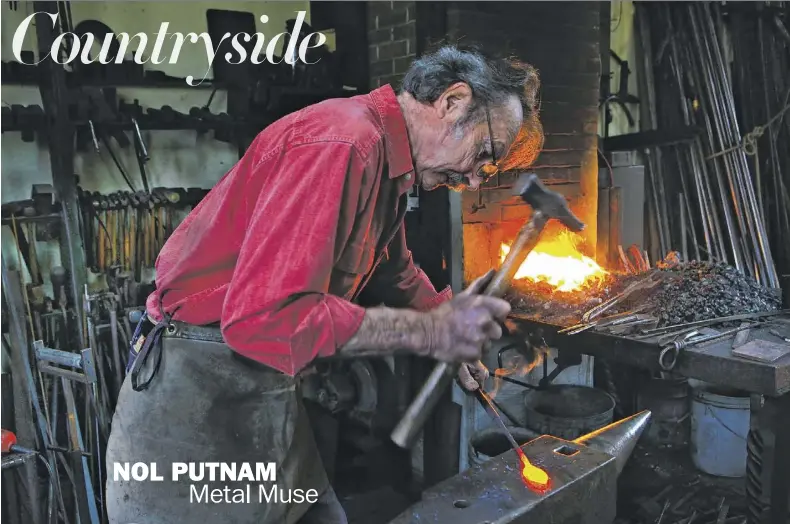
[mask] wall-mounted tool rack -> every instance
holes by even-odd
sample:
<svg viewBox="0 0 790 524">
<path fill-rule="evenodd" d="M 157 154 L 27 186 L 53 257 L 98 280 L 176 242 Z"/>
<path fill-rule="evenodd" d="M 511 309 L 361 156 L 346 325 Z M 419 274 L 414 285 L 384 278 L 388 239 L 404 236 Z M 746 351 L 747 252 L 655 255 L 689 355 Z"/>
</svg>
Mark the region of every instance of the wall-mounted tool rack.
<svg viewBox="0 0 790 524">
<path fill-rule="evenodd" d="M 56 480 L 50 483 L 44 468 L 31 460 L 4 471 L 4 501 L 14 501 L 3 508 L 3 517 L 12 523 L 107 522 L 102 498 L 104 449 L 118 390 L 125 376 L 125 360 L 136 314 L 147 293 L 142 272 L 150 269 L 161 246 L 186 213 L 206 194 L 203 189 L 150 187 L 144 168 L 150 153 L 141 131 L 193 131 L 236 146 L 240 157 L 257 133 L 282 116 L 324 99 L 351 96 L 357 92 L 343 88 L 325 47 L 310 50 L 322 54 L 316 65 L 256 64 L 236 79 L 236 70 L 216 82 L 210 80 L 192 88 L 183 80 L 147 70 L 127 60 L 119 64 L 80 66 L 68 70 L 48 59 L 35 66 L 13 63 L 2 63 L 2 84 L 38 87 L 42 105 L 14 105 L 2 108 L 2 133 L 20 133 L 23 141 L 43 143 L 49 152 L 53 184 L 34 187 L 30 200 L 3 204 L 2 223 L 13 231 L 19 254 L 17 268 L 11 255 L 3 257 L 4 331 L 3 344 L 4 358 L 11 362 L 9 377 L 13 385 L 12 395 L 3 395 L 4 413 L 14 413 L 2 426 L 17 433 L 20 444 L 38 450 Z M 97 148 L 134 148 L 143 186 L 104 195 L 83 190 L 75 173 L 75 154 Z M 144 108 L 136 101 L 125 101 L 118 94 L 118 88 L 198 89 L 207 93 L 208 103 L 183 113 L 168 106 Z M 66 27 L 54 28 L 49 24 L 36 24 L 36 48 L 49 50 L 61 31 L 73 32 L 68 2 L 36 1 L 32 10 L 39 13 L 59 13 Z M 51 270 L 52 298 L 37 263 L 34 240 L 58 240 L 62 266 Z M 219 114 L 208 109 L 217 91 L 227 91 L 228 110 Z M 66 379 L 84 373 L 70 364 L 81 363 L 86 355 L 92 364 L 89 382 Z M 89 271 L 103 274 L 106 290 L 88 290 Z M 22 61 L 33 64 L 36 53 L 26 51 Z M 33 281 L 24 285 L 25 267 Z M 51 360 L 58 360 L 59 368 L 54 370 Z"/>
</svg>

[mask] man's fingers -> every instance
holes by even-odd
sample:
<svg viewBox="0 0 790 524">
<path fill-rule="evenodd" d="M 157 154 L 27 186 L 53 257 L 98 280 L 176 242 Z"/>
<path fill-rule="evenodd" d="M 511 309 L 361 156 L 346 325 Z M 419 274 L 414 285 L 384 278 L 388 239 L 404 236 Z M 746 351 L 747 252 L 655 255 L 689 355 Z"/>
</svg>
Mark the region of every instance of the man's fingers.
<svg viewBox="0 0 790 524">
<path fill-rule="evenodd" d="M 472 375 L 478 383 L 482 386 L 490 374 L 488 368 L 484 365 L 482 361 L 478 360 L 469 366 L 470 371 Z"/>
<path fill-rule="evenodd" d="M 498 322 L 490 321 L 483 326 L 483 330 L 486 335 L 489 339 L 497 340 L 501 338 L 503 333 L 501 327 Z"/>
<path fill-rule="evenodd" d="M 459 370 L 458 376 L 461 386 L 466 390 L 471 392 L 476 390 L 481 386 L 478 382 L 472 375 L 469 368 L 469 364 L 462 364 Z"/>
<path fill-rule="evenodd" d="M 512 309 L 510 303 L 505 300 L 493 297 L 480 297 L 480 301 L 475 306 L 487 309 L 494 318 L 501 319 L 505 319 Z"/>
<path fill-rule="evenodd" d="M 458 353 L 460 356 L 460 360 L 465 363 L 477 361 L 482 357 L 482 342 L 478 342 L 467 340 L 464 343 L 458 346 Z"/>
<path fill-rule="evenodd" d="M 477 295 L 482 293 L 487 285 L 493 277 L 494 273 L 495 273 L 494 269 L 490 269 L 487 273 L 473 281 L 471 285 L 463 291 L 464 294 L 473 295 Z"/>
</svg>

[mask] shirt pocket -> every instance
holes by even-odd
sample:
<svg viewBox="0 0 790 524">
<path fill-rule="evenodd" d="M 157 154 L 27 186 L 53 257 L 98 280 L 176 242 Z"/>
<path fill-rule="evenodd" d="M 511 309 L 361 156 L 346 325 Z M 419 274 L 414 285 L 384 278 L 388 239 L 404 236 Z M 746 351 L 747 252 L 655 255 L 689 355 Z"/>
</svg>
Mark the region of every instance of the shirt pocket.
<svg viewBox="0 0 790 524">
<path fill-rule="evenodd" d="M 362 242 L 348 244 L 335 264 L 330 285 L 330 293 L 349 299 L 354 293 L 364 277 L 372 268 L 375 257 L 375 247 L 371 244 Z"/>
</svg>

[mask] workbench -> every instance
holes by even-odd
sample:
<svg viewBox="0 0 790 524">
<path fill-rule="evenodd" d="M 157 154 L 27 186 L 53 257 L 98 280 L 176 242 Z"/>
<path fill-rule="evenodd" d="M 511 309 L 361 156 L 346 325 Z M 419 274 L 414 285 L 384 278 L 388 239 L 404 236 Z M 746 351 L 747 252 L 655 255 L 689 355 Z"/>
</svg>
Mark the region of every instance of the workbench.
<svg viewBox="0 0 790 524">
<path fill-rule="evenodd" d="M 771 434 L 776 445 L 764 445 L 762 458 L 764 462 L 772 464 L 770 482 L 771 489 L 770 496 L 771 515 L 765 524 L 787 524 L 790 520 L 790 424 L 790 355 L 786 355 L 771 363 L 743 359 L 732 354 L 733 336 L 690 347 L 681 351 L 672 372 L 685 377 L 734 388 L 764 396 L 764 403 L 759 417 L 761 426 Z M 525 314 L 514 312 L 509 318 L 523 330 L 543 337 L 547 344 L 563 355 L 584 354 L 651 371 L 661 371 L 659 357 L 663 348 L 656 339 L 636 339 L 589 330 L 574 335 L 558 334 L 565 327 L 537 320 Z M 748 340 L 760 339 L 775 343 L 781 341 L 764 326 L 750 329 Z M 782 323 L 790 322 L 790 315 L 772 317 Z"/>
</svg>

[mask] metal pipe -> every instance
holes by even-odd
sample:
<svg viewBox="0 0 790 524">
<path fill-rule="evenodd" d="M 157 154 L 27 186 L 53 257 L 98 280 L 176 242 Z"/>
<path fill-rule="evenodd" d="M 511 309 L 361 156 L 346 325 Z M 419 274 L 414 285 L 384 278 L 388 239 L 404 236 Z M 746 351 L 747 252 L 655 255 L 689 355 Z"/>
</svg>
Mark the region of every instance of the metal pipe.
<svg viewBox="0 0 790 524">
<path fill-rule="evenodd" d="M 712 163 L 716 177 L 719 196 L 723 211 L 730 245 L 732 251 L 734 266 L 741 272 L 747 271 L 753 275 L 751 267 L 745 266 L 735 227 L 735 223 L 725 190 L 724 178 L 719 167 L 718 162 L 714 159 Z M 699 58 L 699 52 L 693 53 L 690 45 L 684 48 L 684 55 L 689 65 L 688 69 L 694 84 L 700 87 L 698 95 L 703 105 L 711 106 L 708 95 L 704 88 L 705 83 L 701 75 L 705 69 L 704 64 L 699 64 L 694 61 Z M 710 147 L 710 154 L 714 153 L 713 149 L 714 135 L 709 114 L 710 110 L 703 113 L 703 122 Z M 694 157 L 703 173 L 702 181 L 708 183 L 702 152 L 702 145 L 698 138 L 696 142 L 699 148 L 699 158 Z M 691 33 L 694 37 L 699 48 L 698 36 L 696 26 L 692 23 Z M 686 16 L 683 21 L 688 22 L 690 17 Z M 726 251 L 722 250 L 722 255 L 726 255 Z"/>
<path fill-rule="evenodd" d="M 679 193 L 678 198 L 679 196 L 680 231 L 681 241 L 681 251 L 684 261 L 688 261 L 688 247 L 687 243 L 686 220 L 686 203 L 683 193 Z M 696 240 L 693 245 L 697 245 Z"/>
<path fill-rule="evenodd" d="M 714 252 L 718 253 L 718 260 L 721 262 L 730 263 L 730 257 L 727 252 L 725 238 L 722 233 L 722 229 L 718 211 L 715 202 L 710 180 L 710 176 L 704 161 L 702 151 L 702 146 L 698 138 L 692 145 L 691 153 L 692 161 L 695 170 L 699 175 L 705 202 L 706 202 L 707 217 L 706 218 L 709 222 L 709 229 L 714 247 Z M 721 200 L 724 210 L 725 220 L 725 224 L 729 231 L 733 228 L 732 219 L 726 200 Z M 741 269 L 738 266 L 742 259 L 740 251 L 734 253 L 733 258 L 736 262 L 736 268 Z M 724 193 L 720 191 L 720 196 L 724 199 Z M 716 176 L 720 179 L 718 171 Z"/>
<path fill-rule="evenodd" d="M 770 248 L 767 241 L 764 223 L 758 209 L 753 185 L 748 175 L 748 165 L 745 151 L 741 148 L 737 148 L 734 153 L 735 159 L 738 163 L 740 178 L 744 194 L 747 213 L 747 222 L 749 223 L 753 241 L 759 253 L 762 268 L 766 272 L 762 282 L 773 288 L 779 288 L 779 283 Z M 725 62 L 719 45 L 712 45 L 715 61 L 715 66 L 724 77 L 724 81 L 718 84 L 723 96 L 728 112 L 731 134 L 739 141 L 742 135 L 738 123 L 735 107 L 734 97 L 729 80 L 727 64 Z M 709 13 L 712 8 L 709 4 L 703 4 L 699 6 L 708 16 L 703 18 L 703 22 L 707 21 L 707 30 L 715 36 L 715 30 L 713 26 L 713 16 Z M 722 16 L 720 9 L 714 8 L 717 22 L 721 25 Z"/>
<path fill-rule="evenodd" d="M 687 223 L 692 240 L 695 254 L 695 260 L 701 260 L 699 246 L 697 240 L 696 228 L 690 203 L 688 198 L 681 198 L 682 209 L 684 214 L 683 218 L 687 218 Z M 702 222 L 705 241 L 709 254 L 711 251 L 711 245 L 704 215 L 707 211 L 704 205 L 700 205 L 700 213 Z M 685 169 L 680 168 L 679 171 L 683 194 L 688 194 L 688 188 Z M 677 160 L 679 167 L 684 164 L 681 154 L 681 150 L 678 146 L 675 150 Z M 686 220 L 683 220 L 681 224 L 684 230 L 686 226 L 683 224 Z M 686 153 L 687 149 L 683 148 L 683 152 Z M 698 197 L 701 196 L 698 192 Z"/>
<path fill-rule="evenodd" d="M 111 301 L 110 312 L 110 323 L 113 357 L 116 382 L 115 394 L 118 394 L 123 383 L 123 369 L 121 365 L 121 356 L 118 337 L 118 321 L 115 301 Z"/>
</svg>

